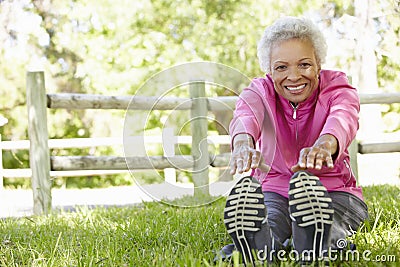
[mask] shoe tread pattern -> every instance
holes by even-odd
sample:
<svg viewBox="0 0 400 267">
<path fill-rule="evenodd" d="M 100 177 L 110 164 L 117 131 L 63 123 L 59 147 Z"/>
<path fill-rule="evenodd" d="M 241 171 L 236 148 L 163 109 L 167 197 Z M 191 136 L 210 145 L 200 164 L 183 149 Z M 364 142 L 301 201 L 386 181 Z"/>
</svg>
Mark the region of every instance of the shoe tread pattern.
<svg viewBox="0 0 400 267">
<path fill-rule="evenodd" d="M 254 266 L 254 258 L 251 252 L 257 248 L 255 248 L 254 237 L 256 232 L 260 230 L 262 224 L 266 218 L 266 209 L 264 203 L 264 197 L 260 183 L 255 178 L 248 176 L 240 179 L 232 189 L 227 199 L 224 211 L 224 222 L 227 230 L 233 239 L 236 246 L 243 254 L 245 262 L 250 261 Z"/>
<path fill-rule="evenodd" d="M 258 181 L 251 177 L 244 177 L 235 185 L 227 199 L 226 206 L 224 210 L 224 222 L 227 227 L 229 233 L 237 231 L 250 231 L 255 232 L 260 230 L 262 221 L 264 220 L 266 215 L 265 213 L 264 196 L 262 192 L 261 186 Z"/>
<path fill-rule="evenodd" d="M 305 227 L 318 224 L 332 224 L 334 211 L 332 207 L 332 201 L 325 187 L 323 186 L 318 177 L 311 175 L 306 172 L 300 172 L 297 176 L 292 178 L 290 181 L 289 200 L 289 204 L 291 215 L 300 227 Z"/>
</svg>

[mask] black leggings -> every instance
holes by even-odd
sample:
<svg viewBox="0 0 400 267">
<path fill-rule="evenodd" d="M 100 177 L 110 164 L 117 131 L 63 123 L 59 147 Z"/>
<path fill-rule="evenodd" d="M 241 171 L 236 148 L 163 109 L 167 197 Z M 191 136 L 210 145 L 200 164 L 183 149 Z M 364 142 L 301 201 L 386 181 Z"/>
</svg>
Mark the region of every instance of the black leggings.
<svg viewBox="0 0 400 267">
<path fill-rule="evenodd" d="M 351 236 L 358 228 L 362 222 L 368 218 L 368 210 L 366 204 L 359 198 L 349 193 L 335 191 L 337 192 L 329 192 L 330 198 L 331 196 L 334 211 L 333 222 L 330 235 L 331 245 L 332 248 L 338 248 L 337 243 L 349 236 Z M 287 245 L 292 235 L 292 222 L 289 215 L 289 208 L 288 199 L 274 192 L 264 192 L 264 201 L 267 208 L 268 222 L 270 226 L 277 246 L 281 246 L 282 247 Z"/>
</svg>

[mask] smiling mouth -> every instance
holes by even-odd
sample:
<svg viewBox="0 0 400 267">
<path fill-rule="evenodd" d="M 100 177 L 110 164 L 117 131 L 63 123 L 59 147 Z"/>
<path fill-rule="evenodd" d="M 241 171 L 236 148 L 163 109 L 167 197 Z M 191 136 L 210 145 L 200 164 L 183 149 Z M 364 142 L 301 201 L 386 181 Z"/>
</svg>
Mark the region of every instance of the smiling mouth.
<svg viewBox="0 0 400 267">
<path fill-rule="evenodd" d="M 304 89 L 306 86 L 306 84 L 301 84 L 303 85 L 295 86 L 284 86 L 287 90 L 292 91 L 296 91 Z"/>
</svg>

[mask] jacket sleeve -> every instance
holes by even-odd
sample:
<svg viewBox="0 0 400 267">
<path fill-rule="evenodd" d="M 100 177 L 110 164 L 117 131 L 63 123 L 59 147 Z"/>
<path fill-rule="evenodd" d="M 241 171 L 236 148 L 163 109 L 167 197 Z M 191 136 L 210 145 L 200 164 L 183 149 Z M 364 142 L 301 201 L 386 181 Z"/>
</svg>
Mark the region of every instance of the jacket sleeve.
<svg viewBox="0 0 400 267">
<path fill-rule="evenodd" d="M 328 117 L 320 135 L 329 134 L 335 136 L 338 141 L 338 146 L 337 159 L 340 158 L 347 149 L 356 135 L 359 125 L 358 118 L 359 120 L 360 102 L 357 90 L 349 84 L 346 75 L 341 72 L 336 72 L 331 78 L 325 81 L 327 88 L 325 91 L 330 95 L 328 103 Z"/>
<path fill-rule="evenodd" d="M 245 133 L 250 134 L 255 142 L 259 139 L 261 132 L 261 128 L 265 113 L 264 108 L 263 97 L 260 91 L 260 85 L 262 88 L 263 84 L 261 80 L 254 79 L 247 89 L 246 87 L 243 91 L 239 96 L 239 98 L 236 104 L 236 108 L 233 114 L 233 118 L 231 122 L 230 121 L 229 131 L 233 142 L 235 136 L 238 134 Z"/>
</svg>

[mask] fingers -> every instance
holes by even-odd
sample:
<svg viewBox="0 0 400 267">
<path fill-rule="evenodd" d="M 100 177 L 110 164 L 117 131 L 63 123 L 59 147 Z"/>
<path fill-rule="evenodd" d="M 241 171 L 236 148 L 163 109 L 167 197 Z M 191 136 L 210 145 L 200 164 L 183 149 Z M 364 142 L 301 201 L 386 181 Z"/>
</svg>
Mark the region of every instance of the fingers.
<svg viewBox="0 0 400 267">
<path fill-rule="evenodd" d="M 270 169 L 270 165 L 265 164 L 263 156 L 262 157 L 261 152 L 254 149 L 245 149 L 241 151 L 237 151 L 232 154 L 232 158 L 230 168 L 230 174 L 235 174 L 236 172 L 240 174 L 241 174 L 250 170 L 250 169 L 254 169 L 258 168 L 262 171 L 267 173 Z"/>
<path fill-rule="evenodd" d="M 324 158 L 323 154 L 319 153 L 318 152 L 315 156 L 315 169 L 316 169 L 320 170 L 322 167 L 324 162 Z M 325 159 L 326 161 L 326 158 Z"/>
<path fill-rule="evenodd" d="M 249 161 L 251 157 L 251 153 L 247 153 L 241 157 L 237 157 L 239 158 L 233 160 L 236 165 L 236 169 L 239 174 L 249 171 L 251 163 Z"/>
<path fill-rule="evenodd" d="M 311 150 L 307 155 L 306 160 L 306 167 L 310 169 L 315 167 L 316 156 L 317 154 L 316 152 Z"/>
<path fill-rule="evenodd" d="M 261 159 L 261 153 L 259 151 L 255 151 L 255 153 L 253 153 L 251 163 L 251 168 L 253 169 L 258 167 Z"/>
<path fill-rule="evenodd" d="M 305 148 L 300 151 L 300 153 L 299 160 L 297 164 L 299 168 L 304 169 L 306 168 L 307 161 L 308 159 L 307 157 L 309 153 L 310 149 L 309 148 Z"/>
<path fill-rule="evenodd" d="M 251 164 L 251 160 L 252 156 L 250 152 L 249 153 L 245 153 L 242 155 L 233 155 L 231 162 L 230 174 L 234 175 L 237 171 L 240 174 L 244 172 L 245 172 L 249 171 Z"/>
<path fill-rule="evenodd" d="M 234 161 L 232 161 L 230 165 L 230 174 L 232 175 L 236 173 L 237 171 L 237 163 Z"/>
<path fill-rule="evenodd" d="M 232 163 L 230 165 L 230 174 L 233 175 L 235 174 L 237 169 L 236 165 L 237 164 L 232 161 Z"/>
<path fill-rule="evenodd" d="M 305 148 L 301 150 L 298 163 L 290 169 L 294 172 L 301 170 L 310 169 L 315 169 L 320 170 L 323 166 L 327 166 L 329 168 L 333 168 L 333 162 L 332 157 L 329 151 L 328 150 L 319 148 L 312 147 L 310 148 Z"/>
<path fill-rule="evenodd" d="M 329 157 L 326 157 L 326 161 L 325 159 L 328 168 L 333 168 L 334 166 L 333 160 L 331 155 L 327 156 Z"/>
<path fill-rule="evenodd" d="M 254 151 L 252 158 L 252 161 L 251 168 L 254 169 L 258 168 L 259 169 L 263 172 L 267 173 L 270 171 L 271 167 L 265 163 L 264 157 L 262 155 L 260 151 Z"/>
</svg>

